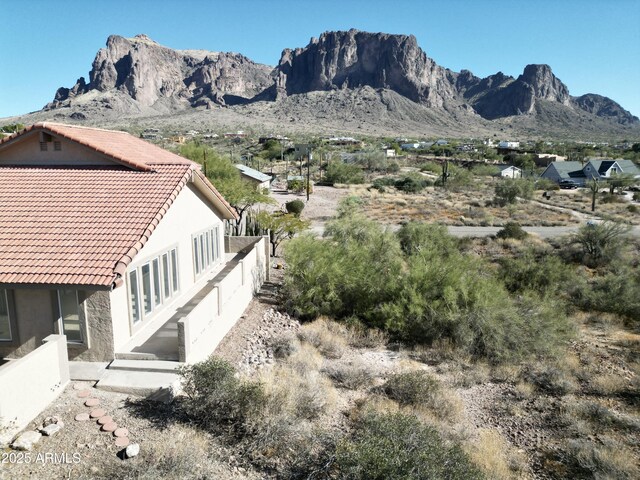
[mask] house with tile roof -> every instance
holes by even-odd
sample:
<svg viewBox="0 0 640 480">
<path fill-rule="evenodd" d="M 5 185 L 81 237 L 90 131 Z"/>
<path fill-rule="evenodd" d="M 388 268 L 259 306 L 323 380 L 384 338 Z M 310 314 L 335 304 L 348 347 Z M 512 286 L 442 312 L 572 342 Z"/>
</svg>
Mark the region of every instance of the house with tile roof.
<svg viewBox="0 0 640 480">
<path fill-rule="evenodd" d="M 127 133 L 44 122 L 0 140 L 0 364 L 30 354 L 50 335 L 65 335 L 68 360 L 106 362 L 121 359 L 192 362 L 206 358 L 241 315 L 268 272 L 268 244 L 263 237 L 225 237 L 224 221 L 236 218 L 236 212 L 202 173 L 199 165 Z"/>
<path fill-rule="evenodd" d="M 571 180 L 582 186 L 588 181 L 592 179 L 601 180 L 605 181 L 615 175 L 633 175 L 640 183 L 640 169 L 632 160 L 616 159 L 589 159 L 585 163 L 578 161 L 559 161 L 550 163 L 541 175 L 542 178 L 546 178 L 555 182 L 559 183 L 564 180 Z"/>
</svg>

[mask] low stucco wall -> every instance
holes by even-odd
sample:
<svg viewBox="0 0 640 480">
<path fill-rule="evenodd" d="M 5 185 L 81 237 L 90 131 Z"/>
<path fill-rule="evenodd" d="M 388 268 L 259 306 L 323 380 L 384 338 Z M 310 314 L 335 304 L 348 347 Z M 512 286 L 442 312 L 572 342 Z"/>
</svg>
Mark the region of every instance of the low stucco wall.
<svg viewBox="0 0 640 480">
<path fill-rule="evenodd" d="M 192 363 L 203 360 L 212 352 L 241 316 L 264 281 L 268 267 L 267 257 L 265 257 L 265 239 L 254 240 L 251 250 L 245 245 L 244 252 L 240 253 L 192 299 L 189 306 L 182 311 L 189 311 L 177 322 L 179 342 L 179 358 L 181 362 Z"/>
<path fill-rule="evenodd" d="M 23 429 L 51 403 L 64 389 L 69 382 L 69 366 L 67 352 L 66 337 L 62 335 L 49 335 L 37 349 L 18 359 L 10 361 L 0 367 L 0 427 L 7 427 L 11 430 L 19 431 Z"/>
</svg>

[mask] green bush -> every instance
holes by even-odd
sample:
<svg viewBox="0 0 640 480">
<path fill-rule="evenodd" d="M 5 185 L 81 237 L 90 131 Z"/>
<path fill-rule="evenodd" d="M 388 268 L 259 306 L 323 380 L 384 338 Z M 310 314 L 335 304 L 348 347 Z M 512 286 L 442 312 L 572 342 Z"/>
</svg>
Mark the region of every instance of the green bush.
<svg viewBox="0 0 640 480">
<path fill-rule="evenodd" d="M 424 227 L 409 225 L 395 235 L 375 223 L 353 215 L 348 215 L 329 224 L 326 233 L 328 238 L 323 240 L 307 237 L 296 238 L 288 244 L 285 254 L 287 266 L 283 289 L 289 311 L 303 319 L 312 319 L 322 315 L 338 319 L 357 318 L 364 325 L 384 330 L 397 340 L 413 344 L 430 344 L 437 341 L 446 341 L 476 357 L 482 357 L 494 363 L 516 360 L 528 356 L 554 352 L 571 333 L 563 307 L 553 300 L 530 292 L 513 298 L 502 283 L 481 259 L 457 251 L 455 242 L 442 227 Z M 426 241 L 420 238 L 423 230 L 427 235 Z"/>
<path fill-rule="evenodd" d="M 194 422 L 213 432 L 238 432 L 243 430 L 248 416 L 260 410 L 266 404 L 266 396 L 261 383 L 241 380 L 235 377 L 235 369 L 225 360 L 212 356 L 205 361 L 183 367 L 179 371 L 182 381 L 182 387 L 186 397 L 184 401 L 185 411 Z"/>
<path fill-rule="evenodd" d="M 364 174 L 361 168 L 356 165 L 339 162 L 331 162 L 327 168 L 325 179 L 328 182 L 332 184 L 360 184 L 364 183 Z"/>
<path fill-rule="evenodd" d="M 634 192 L 633 196 L 633 200 L 637 202 L 640 202 L 640 192 Z"/>
<path fill-rule="evenodd" d="M 409 222 L 402 225 L 397 234 L 403 252 L 407 255 L 421 254 L 428 256 L 436 255 L 446 257 L 458 252 L 458 241 L 453 236 L 449 235 L 446 226 L 438 224 L 430 224 L 419 222 Z"/>
<path fill-rule="evenodd" d="M 498 174 L 500 170 L 497 166 L 493 165 L 474 165 L 471 170 L 474 175 L 481 176 L 494 176 Z"/>
<path fill-rule="evenodd" d="M 395 186 L 396 179 L 392 177 L 388 176 L 384 176 L 386 177 L 381 177 L 374 180 L 372 184 L 372 188 L 376 189 L 381 192 L 384 192 L 387 186 L 388 187 Z"/>
<path fill-rule="evenodd" d="M 502 239 L 507 239 L 509 238 L 514 239 L 521 240 L 527 237 L 528 233 L 524 230 L 522 228 L 519 223 L 515 222 L 507 222 L 502 229 L 497 232 L 496 237 Z"/>
<path fill-rule="evenodd" d="M 374 480 L 449 479 L 471 480 L 484 478 L 481 472 L 471 462 L 460 446 L 456 444 L 447 445 L 433 428 L 424 425 L 414 416 L 402 414 L 381 414 L 369 413 L 357 423 L 351 437 L 338 443 L 336 451 L 336 465 L 339 471 L 340 478 Z"/>
<path fill-rule="evenodd" d="M 535 190 L 552 191 L 559 190 L 560 186 L 555 182 L 549 179 L 545 178 L 538 178 L 535 183 Z"/>
<path fill-rule="evenodd" d="M 387 172 L 390 173 L 396 173 L 400 171 L 400 165 L 396 162 L 390 162 L 387 166 Z"/>
<path fill-rule="evenodd" d="M 408 193 L 418 193 L 431 184 L 429 181 L 420 175 L 405 175 L 405 176 L 395 181 L 394 185 L 396 189 Z"/>
<path fill-rule="evenodd" d="M 516 203 L 517 198 L 530 199 L 533 193 L 533 184 L 531 181 L 524 179 L 502 179 L 495 187 L 495 203 L 502 206 Z"/>
<path fill-rule="evenodd" d="M 439 163 L 433 162 L 426 162 L 419 166 L 420 171 L 425 171 L 440 175 L 442 172 L 442 167 Z"/>
<path fill-rule="evenodd" d="M 582 226 L 574 237 L 573 242 L 581 246 L 583 253 L 583 263 L 590 266 L 598 266 L 609 262 L 617 256 L 620 247 L 624 240 L 624 234 L 628 232 L 629 227 L 619 223 L 606 221 L 596 224 L 589 224 Z"/>
<path fill-rule="evenodd" d="M 296 199 L 285 203 L 285 207 L 287 212 L 296 216 L 300 216 L 305 206 L 304 202 L 301 200 Z"/>
<path fill-rule="evenodd" d="M 402 405 L 408 405 L 417 406 L 423 404 L 429 404 L 431 399 L 435 397 L 441 387 L 440 382 L 428 373 L 424 371 L 411 371 L 392 374 L 383 386 L 383 390 L 388 397 L 395 400 Z"/>
<path fill-rule="evenodd" d="M 500 270 L 499 276 L 503 281 L 508 290 L 515 293 L 529 290 L 533 290 L 541 294 L 552 293 L 565 290 L 566 286 L 574 284 L 575 268 L 563 262 L 558 256 L 544 252 L 535 252 L 532 248 L 520 253 L 516 258 L 509 258 L 503 257 L 499 259 Z"/>
<path fill-rule="evenodd" d="M 297 179 L 293 180 L 289 180 L 287 183 L 287 190 L 293 191 L 297 193 L 301 193 L 305 191 L 307 182 L 304 180 Z"/>
<path fill-rule="evenodd" d="M 637 205 L 628 205 L 627 207 L 627 211 L 629 211 L 631 213 L 636 213 L 640 212 L 640 210 Z"/>
</svg>

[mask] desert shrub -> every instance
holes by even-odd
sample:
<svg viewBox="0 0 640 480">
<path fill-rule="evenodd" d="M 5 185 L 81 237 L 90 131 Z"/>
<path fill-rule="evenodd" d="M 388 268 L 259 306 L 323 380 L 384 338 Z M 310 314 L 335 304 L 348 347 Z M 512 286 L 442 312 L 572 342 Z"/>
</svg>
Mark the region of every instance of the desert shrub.
<svg viewBox="0 0 640 480">
<path fill-rule="evenodd" d="M 579 282 L 576 289 L 572 291 L 572 302 L 585 311 L 593 311 L 613 313 L 637 324 L 640 318 L 640 280 L 640 270 L 638 266 L 620 261 L 615 263 L 611 271 L 584 282 Z"/>
<path fill-rule="evenodd" d="M 246 420 L 249 415 L 258 411 L 265 405 L 266 399 L 262 383 L 240 379 L 235 376 L 235 369 L 225 360 L 212 356 L 205 361 L 183 367 L 179 371 L 182 381 L 182 388 L 186 396 L 184 402 L 185 410 L 195 423 L 213 431 L 225 430 L 231 432 L 238 432 L 244 429 Z"/>
<path fill-rule="evenodd" d="M 328 182 L 332 184 L 360 184 L 364 183 L 364 174 L 361 168 L 356 165 L 339 162 L 331 162 L 327 168 L 325 179 Z"/>
<path fill-rule="evenodd" d="M 624 234 L 629 230 L 628 226 L 618 223 L 607 221 L 599 223 L 588 224 L 581 227 L 573 239 L 573 243 L 579 244 L 582 248 L 583 256 L 583 263 L 590 266 L 597 266 L 610 261 L 617 256 L 619 250 L 624 241 Z"/>
<path fill-rule="evenodd" d="M 396 162 L 389 162 L 387 166 L 387 172 L 390 173 L 396 173 L 400 171 L 400 165 Z"/>
<path fill-rule="evenodd" d="M 639 478 L 640 473 L 633 459 L 633 454 L 621 445 L 611 443 L 603 445 L 596 445 L 589 440 L 570 439 L 566 445 L 566 452 L 568 456 L 568 463 L 576 470 L 577 478 L 592 478 L 597 479 L 604 478 L 627 479 Z"/>
<path fill-rule="evenodd" d="M 339 441 L 336 451 L 336 465 L 342 478 L 369 480 L 448 479 L 470 480 L 483 478 L 482 474 L 471 462 L 458 444 L 447 445 L 433 428 L 424 425 L 414 416 L 399 413 L 391 414 L 368 413 L 356 425 L 350 438 Z"/>
<path fill-rule="evenodd" d="M 305 191 L 307 182 L 304 180 L 299 179 L 295 179 L 293 180 L 289 180 L 287 183 L 287 190 L 293 191 L 297 193 L 301 193 Z"/>
<path fill-rule="evenodd" d="M 530 199 L 533 193 L 533 184 L 530 180 L 522 179 L 503 179 L 495 185 L 495 203 L 502 206 L 516 203 L 517 198 Z"/>
<path fill-rule="evenodd" d="M 279 359 L 286 358 L 293 354 L 298 350 L 300 346 L 294 334 L 290 333 L 285 333 L 274 337 L 270 340 L 269 345 L 273 351 L 274 357 Z"/>
<path fill-rule="evenodd" d="M 538 391 L 540 391 L 559 396 L 565 395 L 574 391 L 577 389 L 577 385 L 572 375 L 558 365 L 554 364 L 545 363 L 526 366 L 522 374 L 524 380 L 534 385 Z"/>
<path fill-rule="evenodd" d="M 625 208 L 631 213 L 636 213 L 640 212 L 640 210 L 637 205 L 629 205 Z"/>
<path fill-rule="evenodd" d="M 298 337 L 312 345 L 321 353 L 328 358 L 340 358 L 343 354 L 347 345 L 345 327 L 325 318 L 320 318 L 313 322 L 303 325 L 298 332 Z"/>
<path fill-rule="evenodd" d="M 552 191 L 559 190 L 560 186 L 555 182 L 549 179 L 545 178 L 538 178 L 535 182 L 535 190 Z"/>
<path fill-rule="evenodd" d="M 369 328 L 355 317 L 345 319 L 345 322 L 348 326 L 346 339 L 349 345 L 358 348 L 367 348 L 371 349 L 384 347 L 388 343 L 389 338 L 387 333 L 377 328 Z"/>
<path fill-rule="evenodd" d="M 541 293 L 555 293 L 566 290 L 566 285 L 571 285 L 576 272 L 573 267 L 564 263 L 558 256 L 543 251 L 537 252 L 532 249 L 527 249 L 516 257 L 510 258 L 501 257 L 498 261 L 500 266 L 500 277 L 510 292 L 520 292 L 531 289 Z"/>
<path fill-rule="evenodd" d="M 474 175 L 481 176 L 493 176 L 499 173 L 499 168 L 494 165 L 474 165 L 471 170 Z"/>
<path fill-rule="evenodd" d="M 358 357 L 350 360 L 343 360 L 330 363 L 324 366 L 322 371 L 339 386 L 349 389 L 357 389 L 369 386 L 372 382 L 374 377 L 374 373 L 372 369 L 365 361 Z"/>
<path fill-rule="evenodd" d="M 300 216 L 305 206 L 304 202 L 301 200 L 296 199 L 285 203 L 285 206 L 287 213 L 293 214 L 297 216 Z"/>
<path fill-rule="evenodd" d="M 527 237 L 528 233 L 524 230 L 522 228 L 520 224 L 516 222 L 507 222 L 502 229 L 497 232 L 496 237 L 502 239 L 513 238 L 511 239 L 521 240 Z"/>
<path fill-rule="evenodd" d="M 633 195 L 633 201 L 640 202 L 640 192 L 634 192 Z"/>
<path fill-rule="evenodd" d="M 387 176 L 381 177 L 374 180 L 371 187 L 381 192 L 383 192 L 387 189 L 385 188 L 395 186 L 396 179 L 394 177 Z"/>
<path fill-rule="evenodd" d="M 423 171 L 432 173 L 440 175 L 442 172 L 442 167 L 439 163 L 433 162 L 425 162 L 419 166 L 420 171 Z"/>
<path fill-rule="evenodd" d="M 403 253 L 399 238 L 375 223 L 355 216 L 349 216 L 333 222 L 327 228 L 328 239 L 322 240 L 306 237 L 292 240 L 285 253 L 288 265 L 283 290 L 290 311 L 303 319 L 311 319 L 324 315 L 340 320 L 356 318 L 364 325 L 385 330 L 393 339 L 415 344 L 430 344 L 444 340 L 476 357 L 484 357 L 494 364 L 534 354 L 548 354 L 559 346 L 571 334 L 563 307 L 556 301 L 529 293 L 513 299 L 499 280 L 488 272 L 487 265 L 480 259 L 462 253 L 451 247 L 442 255 L 440 245 L 456 244 L 438 227 L 424 228 L 434 241 L 421 242 L 420 235 L 412 235 L 422 227 L 408 227 L 403 238 L 405 249 L 414 253 L 410 255 Z"/>
<path fill-rule="evenodd" d="M 430 224 L 418 222 L 409 222 L 402 225 L 397 234 L 403 252 L 407 255 L 421 254 L 429 256 L 436 255 L 446 257 L 458 252 L 458 241 L 448 233 L 446 226 L 437 224 Z"/>
<path fill-rule="evenodd" d="M 388 397 L 396 401 L 402 405 L 412 405 L 414 406 L 431 403 L 441 388 L 441 383 L 434 377 L 425 371 L 417 370 L 398 373 L 391 375 L 384 385 L 383 390 Z"/>
<path fill-rule="evenodd" d="M 397 189 L 406 193 L 418 193 L 431 184 L 429 181 L 420 175 L 405 175 L 405 176 L 395 181 L 394 185 L 396 189 Z"/>
<path fill-rule="evenodd" d="M 514 477 L 512 470 L 518 470 L 510 465 L 517 467 L 523 462 L 510 462 L 508 445 L 497 430 L 482 429 L 479 434 L 477 439 L 473 442 L 473 446 L 470 450 L 471 458 L 476 465 L 478 465 L 488 478 L 499 480 L 508 480 Z"/>
<path fill-rule="evenodd" d="M 623 197 L 622 196 L 610 193 L 602 193 L 600 196 L 600 202 L 604 204 L 624 203 L 625 201 Z"/>
</svg>

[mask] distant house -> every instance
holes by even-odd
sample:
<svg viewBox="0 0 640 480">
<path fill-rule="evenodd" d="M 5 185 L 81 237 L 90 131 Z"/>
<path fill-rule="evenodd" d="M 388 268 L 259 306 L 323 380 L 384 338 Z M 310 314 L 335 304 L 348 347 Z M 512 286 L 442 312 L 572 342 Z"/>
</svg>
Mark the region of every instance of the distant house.
<svg viewBox="0 0 640 480">
<path fill-rule="evenodd" d="M 536 166 L 541 167 L 545 167 L 549 165 L 553 162 L 558 162 L 565 161 L 567 157 L 553 154 L 535 154 L 533 159 Z"/>
<path fill-rule="evenodd" d="M 541 175 L 542 178 L 546 178 L 555 182 L 559 183 L 564 180 L 573 180 L 579 185 L 584 186 L 590 179 L 605 180 L 615 175 L 626 174 L 632 175 L 640 181 L 640 169 L 631 160 L 615 159 L 591 159 L 584 163 L 577 161 L 568 161 L 552 162 Z"/>
<path fill-rule="evenodd" d="M 396 150 L 395 149 L 391 149 L 388 148 L 384 149 L 383 150 L 386 158 L 392 158 L 397 156 Z"/>
<path fill-rule="evenodd" d="M 499 169 L 498 175 L 504 178 L 522 178 L 522 170 L 517 167 L 509 165 L 496 165 Z"/>
<path fill-rule="evenodd" d="M 236 164 L 235 167 L 240 171 L 242 178 L 243 178 L 255 184 L 257 189 L 261 190 L 266 189 L 270 189 L 273 178 L 271 175 L 265 174 L 259 171 L 244 165 L 240 164 Z"/>
<path fill-rule="evenodd" d="M 520 142 L 514 141 L 502 141 L 498 143 L 498 148 L 505 149 L 516 149 L 520 148 Z"/>
</svg>

